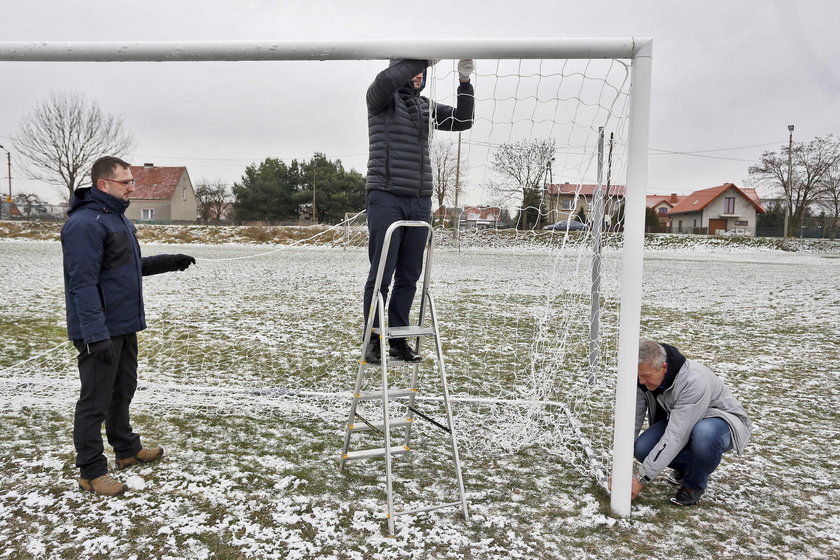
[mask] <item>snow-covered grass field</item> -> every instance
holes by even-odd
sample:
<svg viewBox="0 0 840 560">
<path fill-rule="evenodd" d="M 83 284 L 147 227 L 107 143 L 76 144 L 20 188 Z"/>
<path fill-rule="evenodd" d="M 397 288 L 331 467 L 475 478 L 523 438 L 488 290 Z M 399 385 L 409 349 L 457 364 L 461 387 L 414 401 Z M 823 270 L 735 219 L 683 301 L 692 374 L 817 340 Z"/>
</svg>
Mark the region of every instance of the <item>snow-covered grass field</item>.
<svg viewBox="0 0 840 560">
<path fill-rule="evenodd" d="M 364 262 L 362 249 L 285 250 L 265 257 L 231 260 L 266 252 L 266 246 L 222 245 L 144 245 L 144 253 L 185 252 L 201 259 L 185 273 L 148 278 L 144 284 L 149 330 L 141 335 L 140 389 L 133 405 L 133 425 L 145 442 L 166 447 L 162 462 L 116 474 L 132 488 L 123 498 L 107 500 L 78 492 L 71 433 L 77 387 L 73 353 L 64 345 L 64 310 L 60 247 L 55 241 L 0 240 L 0 558 L 482 558 L 835 558 L 840 545 L 840 496 L 837 443 L 840 438 L 840 258 L 837 253 L 786 253 L 767 247 L 696 246 L 675 251 L 666 243 L 646 254 L 642 335 L 672 343 L 725 378 L 751 414 L 757 429 L 744 457 L 726 455 L 699 505 L 681 510 L 668 502 L 674 488 L 658 479 L 639 497 L 629 520 L 610 515 L 608 494 L 538 433 L 516 434 L 521 446 L 504 448 L 465 438 L 462 459 L 472 518 L 469 523 L 453 510 L 397 518 L 395 538 L 385 535 L 383 465 L 373 460 L 336 469 L 355 362 L 344 351 L 357 309 L 361 280 L 344 275 Z M 476 341 L 460 339 L 451 325 L 445 334 L 454 393 L 486 396 L 509 390 L 520 378 L 506 376 L 498 366 L 481 370 L 469 360 L 492 355 L 482 345 L 508 344 L 513 362 L 531 342 L 517 340 L 515 326 L 527 323 L 529 293 L 537 289 L 550 256 L 474 249 L 439 252 L 435 294 L 443 316 L 468 316 L 489 326 L 502 325 L 499 337 Z M 434 429 L 420 425 L 415 443 L 418 451 L 395 461 L 396 493 L 440 502 L 455 500 L 444 439 Z M 490 408 L 485 422 L 496 430 L 510 410 Z M 478 302 L 489 294 L 500 301 L 489 313 Z M 279 391 L 316 390 L 320 395 L 304 399 Z M 325 316 L 316 301 L 330 301 L 336 312 Z"/>
</svg>

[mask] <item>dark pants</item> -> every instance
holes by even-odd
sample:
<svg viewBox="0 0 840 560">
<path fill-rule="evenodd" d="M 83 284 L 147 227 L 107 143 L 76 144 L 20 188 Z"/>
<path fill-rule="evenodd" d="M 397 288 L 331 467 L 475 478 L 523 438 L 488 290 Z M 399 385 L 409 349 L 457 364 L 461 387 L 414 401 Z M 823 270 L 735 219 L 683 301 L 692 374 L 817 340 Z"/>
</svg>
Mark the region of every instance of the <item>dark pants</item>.
<svg viewBox="0 0 840 560">
<path fill-rule="evenodd" d="M 733 448 L 729 426 L 722 418 L 704 418 L 697 423 L 692 430 L 688 443 L 673 459 L 669 466 L 684 473 L 683 484 L 693 490 L 706 489 L 708 476 L 714 471 L 720 462 L 723 453 Z M 643 462 L 647 456 L 660 440 L 668 425 L 668 420 L 661 420 L 642 433 L 636 441 L 634 447 L 634 456 L 639 462 Z"/>
<path fill-rule="evenodd" d="M 409 314 L 423 265 L 423 257 L 428 235 L 427 228 L 397 228 L 392 235 L 391 242 L 380 291 L 385 302 L 387 298 L 392 276 L 394 284 L 388 309 L 388 324 L 392 327 L 409 325 Z M 387 229 L 393 223 L 400 220 L 414 220 L 430 222 L 431 216 L 431 197 L 415 198 L 401 197 L 379 190 L 374 190 L 367 193 L 367 216 L 369 235 L 369 257 L 371 265 L 364 292 L 364 316 L 366 325 L 372 300 L 377 271 Z M 374 326 L 378 326 L 378 312 L 374 319 Z"/>
<path fill-rule="evenodd" d="M 101 426 L 105 422 L 108 442 L 114 449 L 116 458 L 122 459 L 134 456 L 142 449 L 139 436 L 133 432 L 129 420 L 129 407 L 137 386 L 137 338 L 135 334 L 112 337 L 115 359 L 111 365 L 91 357 L 82 341 L 76 340 L 74 344 L 79 352 L 78 361 L 81 385 L 80 397 L 76 404 L 73 437 L 77 454 L 76 465 L 80 470 L 80 476 L 88 480 L 107 473 L 107 460 L 104 455 Z"/>
</svg>

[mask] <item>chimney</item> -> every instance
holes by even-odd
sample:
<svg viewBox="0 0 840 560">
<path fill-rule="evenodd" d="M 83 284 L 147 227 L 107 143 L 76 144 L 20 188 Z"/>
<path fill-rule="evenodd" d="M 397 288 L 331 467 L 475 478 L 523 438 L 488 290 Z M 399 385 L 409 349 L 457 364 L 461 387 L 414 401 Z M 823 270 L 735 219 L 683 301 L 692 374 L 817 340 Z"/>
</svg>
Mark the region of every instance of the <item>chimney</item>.
<svg viewBox="0 0 840 560">
<path fill-rule="evenodd" d="M 677 201 L 677 194 L 675 193 L 671 193 L 670 200 L 671 203 L 676 203 Z"/>
<path fill-rule="evenodd" d="M 152 163 L 144 163 L 143 166 L 145 168 L 154 168 L 154 164 Z"/>
</svg>

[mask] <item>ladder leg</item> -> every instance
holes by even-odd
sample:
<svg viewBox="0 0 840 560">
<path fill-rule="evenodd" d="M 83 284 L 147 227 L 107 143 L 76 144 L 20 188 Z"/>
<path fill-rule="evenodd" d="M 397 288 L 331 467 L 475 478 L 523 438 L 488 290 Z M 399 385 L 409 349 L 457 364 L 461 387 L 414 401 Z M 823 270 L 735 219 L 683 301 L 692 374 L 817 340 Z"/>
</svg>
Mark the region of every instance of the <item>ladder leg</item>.
<svg viewBox="0 0 840 560">
<path fill-rule="evenodd" d="M 386 494 L 387 498 L 387 514 L 389 533 L 390 537 L 394 535 L 393 481 L 392 474 L 392 465 L 389 408 L 387 366 L 388 355 L 385 350 L 385 337 L 380 335 L 381 368 L 383 397 L 382 401 L 383 405 L 383 423 L 385 443 Z M 385 324 L 384 305 L 380 305 L 379 310 L 379 323 L 382 331 Z M 381 300 L 382 298 L 381 293 L 376 296 Z"/>
<path fill-rule="evenodd" d="M 462 510 L 466 522 L 469 521 L 469 514 L 464 487 L 463 479 L 460 461 L 456 431 L 454 424 L 449 398 L 448 387 L 442 348 L 438 331 L 434 302 L 431 294 L 427 294 L 429 305 L 431 320 L 435 334 L 434 338 L 440 371 L 444 404 L 450 431 L 451 443 L 457 481 Z"/>
<path fill-rule="evenodd" d="M 356 410 L 358 403 L 357 395 L 360 393 L 363 381 L 365 358 L 367 347 L 373 335 L 371 331 L 372 320 L 369 320 L 363 338 L 362 347 L 357 376 L 354 387 L 353 396 L 348 421 L 345 427 L 345 436 L 339 466 L 339 470 L 343 470 L 346 461 L 345 457 L 349 450 L 351 435 L 351 427 L 355 421 Z M 381 294 L 377 291 L 378 297 L 374 298 L 372 304 L 370 312 L 371 317 L 382 309 L 382 301 Z"/>
</svg>

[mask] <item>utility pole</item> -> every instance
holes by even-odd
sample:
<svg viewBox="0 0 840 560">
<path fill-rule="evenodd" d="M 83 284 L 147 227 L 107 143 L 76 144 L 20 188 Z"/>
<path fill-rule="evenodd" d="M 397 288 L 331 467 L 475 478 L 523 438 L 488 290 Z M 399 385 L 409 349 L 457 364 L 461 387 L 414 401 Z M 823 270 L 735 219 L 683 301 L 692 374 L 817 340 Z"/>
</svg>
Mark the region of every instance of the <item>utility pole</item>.
<svg viewBox="0 0 840 560">
<path fill-rule="evenodd" d="M 790 200 L 792 192 L 792 133 L 794 129 L 794 125 L 788 125 L 789 135 L 788 169 L 788 176 L 785 190 L 784 213 L 784 223 L 782 249 L 787 249 L 788 228 L 788 224 L 790 209 Z"/>
<path fill-rule="evenodd" d="M 9 187 L 7 202 L 11 203 L 13 199 L 12 198 L 12 187 L 11 164 L 11 159 L 10 152 L 1 145 L 0 144 L 0 149 L 3 149 L 7 154 L 8 178 L 8 189 Z"/>
<path fill-rule="evenodd" d="M 311 223 L 313 226 L 316 222 L 316 196 L 315 192 L 316 182 L 316 168 L 313 164 L 313 181 L 312 185 L 313 189 L 312 200 L 312 212 Z"/>
</svg>

